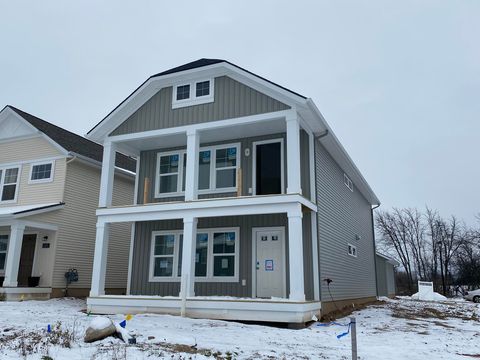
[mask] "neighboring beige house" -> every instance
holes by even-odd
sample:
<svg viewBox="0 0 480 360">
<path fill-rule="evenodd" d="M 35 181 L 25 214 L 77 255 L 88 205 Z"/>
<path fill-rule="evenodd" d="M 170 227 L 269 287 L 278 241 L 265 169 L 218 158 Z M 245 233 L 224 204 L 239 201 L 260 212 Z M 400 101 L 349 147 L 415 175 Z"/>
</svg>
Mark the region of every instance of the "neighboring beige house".
<svg viewBox="0 0 480 360">
<path fill-rule="evenodd" d="M 34 298 L 39 299 L 64 296 L 67 283 L 65 273 L 75 268 L 79 279 L 68 285 L 68 296 L 87 296 L 90 289 L 96 229 L 96 218 L 95 211 L 98 205 L 102 156 L 103 150 L 102 146 L 22 111 L 7 105 L 0 113 L 0 297 L 9 300 Z M 111 241 L 109 247 L 113 255 L 106 265 L 109 276 L 105 285 L 109 292 L 120 294 L 125 292 L 127 281 L 128 260 L 131 226 L 127 223 L 111 228 Z M 133 203 L 135 161 L 118 153 L 115 170 L 113 203 Z"/>
</svg>

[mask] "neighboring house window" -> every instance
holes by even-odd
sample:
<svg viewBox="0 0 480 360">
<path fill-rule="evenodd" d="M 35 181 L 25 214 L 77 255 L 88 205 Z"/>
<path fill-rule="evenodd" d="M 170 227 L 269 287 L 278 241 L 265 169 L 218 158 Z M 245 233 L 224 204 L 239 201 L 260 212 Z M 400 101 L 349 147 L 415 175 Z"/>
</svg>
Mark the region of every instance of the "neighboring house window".
<svg viewBox="0 0 480 360">
<path fill-rule="evenodd" d="M 201 148 L 199 153 L 198 176 L 198 187 L 199 193 L 224 192 L 236 191 L 236 182 L 239 165 L 239 160 L 237 156 L 240 152 L 240 144 L 228 144 L 209 147 Z M 157 168 L 156 197 L 164 197 L 182 195 L 185 190 L 187 157 L 185 150 L 173 151 L 175 152 L 161 153 L 157 154 Z"/>
<path fill-rule="evenodd" d="M 238 237 L 239 232 L 237 228 L 229 228 L 227 229 L 198 229 L 196 239 L 195 264 L 195 275 L 196 281 L 217 282 L 223 281 L 226 282 L 238 281 L 238 272 L 239 252 Z M 152 245 L 150 267 L 150 281 L 159 282 L 180 281 L 182 270 L 183 238 L 183 231 L 169 231 L 153 232 L 152 237 Z"/>
<path fill-rule="evenodd" d="M 177 108 L 187 106 L 197 105 L 215 101 L 214 100 L 213 95 L 213 79 L 209 79 L 207 80 L 203 79 L 198 81 L 192 81 L 188 83 L 179 84 L 173 87 L 172 108 Z"/>
<path fill-rule="evenodd" d="M 8 241 L 8 235 L 0 235 L 0 271 L 2 271 L 2 273 L 5 269 L 6 257 L 7 253 Z"/>
<path fill-rule="evenodd" d="M 349 244 L 348 245 L 348 253 L 350 256 L 357 257 L 357 251 L 356 246 Z"/>
<path fill-rule="evenodd" d="M 18 188 L 19 177 L 20 171 L 20 167 L 5 167 L 0 169 L 0 202 L 15 202 Z"/>
<path fill-rule="evenodd" d="M 30 178 L 29 182 L 32 183 L 38 183 L 49 182 L 53 180 L 53 176 L 54 162 L 52 161 L 50 162 L 34 164 L 31 165 Z"/>
<path fill-rule="evenodd" d="M 344 183 L 353 193 L 353 184 L 350 178 L 345 174 L 344 175 Z"/>
</svg>

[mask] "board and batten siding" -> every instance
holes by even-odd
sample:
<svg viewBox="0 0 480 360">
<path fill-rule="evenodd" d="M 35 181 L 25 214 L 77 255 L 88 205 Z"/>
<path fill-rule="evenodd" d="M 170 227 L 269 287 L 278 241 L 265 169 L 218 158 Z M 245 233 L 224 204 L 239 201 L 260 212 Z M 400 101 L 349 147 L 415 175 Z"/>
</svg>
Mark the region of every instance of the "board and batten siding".
<svg viewBox="0 0 480 360">
<path fill-rule="evenodd" d="M 222 76 L 214 79 L 214 102 L 172 109 L 172 101 L 173 87 L 162 88 L 146 102 L 133 114 L 113 131 L 109 136 L 140 132 L 158 129 L 174 127 L 246 116 L 289 109 L 289 106 L 251 88 L 227 76 Z"/>
<path fill-rule="evenodd" d="M 287 297 L 289 291 L 288 228 L 286 214 L 270 214 L 266 215 L 221 217 L 215 218 L 199 218 L 198 223 L 198 230 L 209 228 L 238 227 L 240 240 L 239 259 L 239 282 L 195 282 L 195 296 L 219 296 L 252 297 L 252 271 L 253 267 L 252 250 L 252 229 L 258 227 L 273 227 L 284 226 L 285 230 Z M 180 281 L 164 282 L 149 282 L 149 271 L 151 251 L 152 232 L 162 230 L 183 230 L 182 220 L 165 220 L 163 221 L 137 222 L 136 228 L 132 267 L 131 290 L 132 295 L 178 296 L 180 288 Z M 305 270 L 304 274 L 306 295 L 307 299 L 313 299 L 313 286 L 311 261 L 312 255 L 311 251 L 310 220 L 309 216 L 304 216 L 304 228 L 303 237 L 305 261 Z M 242 280 L 246 280 L 246 285 L 242 286 Z"/>
<path fill-rule="evenodd" d="M 371 206 L 353 183 L 353 193 L 344 183 L 344 172 L 317 139 L 315 145 L 316 179 L 318 215 L 318 231 L 320 276 L 322 301 L 331 301 L 326 282 L 321 280 L 328 278 L 333 280 L 329 287 L 334 300 L 367 298 L 376 296 L 375 255 Z M 357 257 L 353 257 L 348 254 L 348 243 L 357 247 Z M 356 239 L 357 234 L 361 239 Z"/>
<path fill-rule="evenodd" d="M 29 184 L 29 177 L 32 164 L 45 159 L 57 157 L 62 155 L 59 150 L 42 137 L 35 137 L 27 139 L 0 143 L 0 167 L 3 164 L 10 164 L 15 165 L 17 162 L 21 168 L 18 186 L 17 201 L 13 203 L 0 204 L 0 207 L 6 207 L 36 204 L 43 204 L 59 202 L 63 201 L 64 187 L 66 168 L 66 158 L 55 159 L 54 168 L 54 178 L 52 182 Z"/>
<path fill-rule="evenodd" d="M 284 176 L 285 190 L 287 186 L 286 140 L 285 133 L 276 134 L 254 137 L 236 139 L 213 143 L 202 144 L 201 146 L 217 145 L 235 143 L 240 143 L 240 153 L 238 154 L 240 159 L 240 166 L 242 170 L 242 196 L 252 195 L 249 191 L 253 185 L 253 143 L 257 141 L 273 139 L 283 139 L 284 145 L 284 166 L 285 172 Z M 140 157 L 139 183 L 138 190 L 138 204 L 143 204 L 145 178 L 149 178 L 150 182 L 150 187 L 148 191 L 148 202 L 155 202 L 178 201 L 183 201 L 184 196 L 155 198 L 156 176 L 157 154 L 163 152 L 179 149 L 180 148 L 170 148 L 166 149 L 161 149 L 142 151 Z M 228 192 L 224 193 L 202 194 L 198 195 L 200 199 L 211 198 L 228 197 L 237 196 L 237 192 Z M 250 149 L 250 156 L 245 155 L 245 149 Z M 307 172 L 304 177 L 302 172 L 302 178 L 309 177 Z"/>
<path fill-rule="evenodd" d="M 55 259 L 52 287 L 57 288 L 65 288 L 65 283 L 64 273 L 71 268 L 77 268 L 79 276 L 79 281 L 69 285 L 70 288 L 90 288 L 93 262 L 96 232 L 96 211 L 98 204 L 101 169 L 84 163 L 78 160 L 74 160 L 67 165 L 67 171 L 65 187 L 65 205 L 63 209 L 33 216 L 31 219 L 53 223 L 59 227 L 56 238 Z M 130 223 L 111 224 L 108 250 L 106 284 L 106 288 L 126 288 L 131 227 Z M 113 196 L 113 205 L 133 204 L 134 179 L 116 175 L 114 183 Z"/>
</svg>

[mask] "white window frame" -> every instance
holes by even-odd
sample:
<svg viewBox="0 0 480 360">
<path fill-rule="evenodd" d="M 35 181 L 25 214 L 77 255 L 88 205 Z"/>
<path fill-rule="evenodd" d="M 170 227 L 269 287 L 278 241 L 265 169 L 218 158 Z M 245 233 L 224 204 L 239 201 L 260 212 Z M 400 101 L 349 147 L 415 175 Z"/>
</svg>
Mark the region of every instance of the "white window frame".
<svg viewBox="0 0 480 360">
<path fill-rule="evenodd" d="M 169 197 L 180 196 L 184 194 L 184 191 L 182 191 L 183 173 L 184 166 L 183 166 L 185 150 L 178 150 L 165 152 L 161 153 L 157 153 L 156 171 L 155 196 L 157 198 Z M 160 174 L 160 161 L 161 157 L 168 156 L 172 155 L 179 155 L 178 169 L 178 173 Z M 161 193 L 160 190 L 160 177 L 164 176 L 174 175 L 177 174 L 177 192 Z"/>
<path fill-rule="evenodd" d="M 44 161 L 32 163 L 30 165 L 30 169 L 28 181 L 29 184 L 35 184 L 52 182 L 54 178 L 55 161 L 53 160 L 51 161 Z M 33 168 L 36 166 L 43 165 L 49 165 L 47 164 L 51 164 L 51 171 L 50 176 L 49 178 L 41 179 L 35 179 L 37 180 L 32 179 L 33 172 Z"/>
<path fill-rule="evenodd" d="M 5 268 L 7 260 L 8 253 L 8 249 L 10 240 L 10 234 L 7 232 L 0 232 L 0 236 L 7 236 L 7 247 L 5 251 L 0 251 L 0 253 L 5 253 L 5 262 L 3 268 L 0 268 L 0 275 L 4 275 L 5 273 Z"/>
<path fill-rule="evenodd" d="M 209 189 L 198 190 L 198 171 L 197 173 L 197 177 L 195 185 L 199 195 L 204 194 L 227 193 L 236 192 L 238 184 L 237 183 L 238 172 L 241 164 L 241 143 L 231 143 L 229 144 L 224 144 L 211 146 L 207 146 L 199 148 L 199 153 L 205 151 L 210 151 L 210 178 Z M 183 183 L 184 161 L 185 149 L 157 153 L 155 181 L 155 198 L 162 198 L 180 196 L 184 196 Z M 236 186 L 225 188 L 216 188 L 216 176 L 217 172 L 216 163 L 216 149 L 236 148 L 236 153 L 237 159 L 235 167 L 221 168 L 219 169 L 235 169 L 235 178 Z M 177 191 L 168 193 L 160 193 L 160 157 L 165 156 L 174 155 L 179 154 L 179 167 L 177 187 Z M 199 167 L 199 164 L 194 165 Z"/>
<path fill-rule="evenodd" d="M 207 263 L 207 275 L 204 277 L 195 276 L 195 282 L 239 282 L 239 260 L 240 254 L 239 250 L 240 244 L 240 231 L 239 227 L 229 227 L 227 228 L 219 228 L 197 229 L 195 236 L 199 233 L 204 233 L 208 234 Z M 183 229 L 181 230 L 163 231 L 153 231 L 151 238 L 149 269 L 149 282 L 180 282 L 182 277 L 178 275 L 179 256 L 180 250 L 179 248 L 180 237 L 183 233 Z M 173 269 L 171 277 L 154 277 L 154 261 L 155 257 L 154 253 L 155 239 L 156 235 L 175 235 Z M 213 234 L 219 232 L 235 232 L 235 252 L 226 254 L 213 254 Z M 234 256 L 234 276 L 214 276 L 214 256 Z"/>
<path fill-rule="evenodd" d="M 4 204 L 15 203 L 17 202 L 18 193 L 19 189 L 21 175 L 21 171 L 22 169 L 21 165 L 14 165 L 4 166 L 0 165 L 0 169 L 2 172 L 0 178 L 0 204 Z M 3 192 L 5 175 L 6 175 L 6 170 L 11 169 L 16 169 L 14 168 L 18 169 L 18 173 L 17 180 L 15 184 L 16 185 L 14 199 L 10 200 L 5 200 L 3 201 L 1 200 Z M 5 184 L 8 185 L 13 185 L 11 184 Z"/>
<path fill-rule="evenodd" d="M 353 192 L 353 183 L 349 177 L 344 172 L 344 182 L 345 186 Z"/>
<path fill-rule="evenodd" d="M 357 249 L 357 247 L 356 246 L 349 243 L 346 245 L 348 245 L 347 250 L 348 248 L 348 255 L 356 258 L 358 254 Z"/>
<path fill-rule="evenodd" d="M 180 235 L 183 234 L 183 230 L 175 230 L 171 231 L 153 231 L 151 238 L 150 256 L 149 275 L 149 282 L 170 282 L 179 280 L 177 274 L 178 270 L 179 244 Z M 174 251 L 172 255 L 159 255 L 155 256 L 154 252 L 155 248 L 155 242 L 156 236 L 160 235 L 174 235 Z M 173 256 L 173 263 L 172 276 L 154 276 L 155 257 L 169 257 Z"/>
<path fill-rule="evenodd" d="M 202 104 L 209 103 L 214 101 L 214 78 L 203 78 L 190 81 L 180 82 L 174 85 L 173 84 L 172 105 L 172 109 L 189 106 Z M 197 83 L 206 82 L 204 81 L 209 81 L 210 89 L 208 95 L 200 96 L 196 97 L 196 87 Z M 190 86 L 190 95 L 188 99 L 177 100 L 177 87 L 188 85 Z"/>
</svg>

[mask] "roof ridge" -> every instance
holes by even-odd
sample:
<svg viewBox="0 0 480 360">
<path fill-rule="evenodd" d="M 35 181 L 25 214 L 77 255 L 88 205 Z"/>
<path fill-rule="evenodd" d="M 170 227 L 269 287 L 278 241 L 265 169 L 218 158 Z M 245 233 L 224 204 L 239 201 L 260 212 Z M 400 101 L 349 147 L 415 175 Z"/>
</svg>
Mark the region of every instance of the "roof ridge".
<svg viewBox="0 0 480 360">
<path fill-rule="evenodd" d="M 55 124 L 45 120 L 23 110 L 11 105 L 7 105 L 6 107 L 8 107 L 15 111 L 19 115 L 23 117 L 22 113 L 23 114 L 25 114 L 34 118 L 39 121 L 43 122 L 60 130 L 68 133 L 76 137 L 86 140 L 91 143 L 99 146 L 103 146 L 87 138 Z"/>
</svg>

